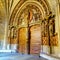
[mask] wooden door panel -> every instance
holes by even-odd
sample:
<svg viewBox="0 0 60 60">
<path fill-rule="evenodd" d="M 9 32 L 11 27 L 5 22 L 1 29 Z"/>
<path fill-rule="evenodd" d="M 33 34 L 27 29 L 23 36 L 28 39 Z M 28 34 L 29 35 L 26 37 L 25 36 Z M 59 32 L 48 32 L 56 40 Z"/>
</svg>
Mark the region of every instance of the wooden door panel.
<svg viewBox="0 0 60 60">
<path fill-rule="evenodd" d="M 27 53 L 27 45 L 28 33 L 27 28 L 23 28 L 19 29 L 19 51 L 22 53 Z"/>
<path fill-rule="evenodd" d="M 39 25 L 34 25 L 36 26 L 32 26 L 30 29 L 31 34 L 30 45 L 30 54 L 35 54 L 33 55 L 37 54 L 36 55 L 38 54 L 38 56 L 40 52 L 41 40 L 41 30 Z"/>
</svg>

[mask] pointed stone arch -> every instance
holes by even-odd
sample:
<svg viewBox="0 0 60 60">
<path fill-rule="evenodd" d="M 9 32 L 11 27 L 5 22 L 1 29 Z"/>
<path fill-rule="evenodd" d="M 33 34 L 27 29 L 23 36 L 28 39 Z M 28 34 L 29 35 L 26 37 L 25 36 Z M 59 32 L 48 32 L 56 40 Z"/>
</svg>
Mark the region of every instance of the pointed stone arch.
<svg viewBox="0 0 60 60">
<path fill-rule="evenodd" d="M 22 0 L 18 2 L 14 9 L 13 9 L 11 16 L 10 16 L 9 24 L 12 23 L 14 21 L 14 19 L 16 19 L 17 20 L 16 18 L 18 18 L 17 16 L 18 16 L 18 14 L 20 14 L 20 9 L 22 10 L 21 7 L 24 8 L 24 7 L 22 7 L 24 5 L 32 4 L 36 6 L 36 5 L 39 6 L 40 11 L 43 11 L 42 14 L 47 14 L 44 16 L 49 15 L 49 13 L 51 10 L 48 1 L 45 0 L 32 0 L 31 2 L 30 0 Z M 17 17 L 15 18 L 15 17 Z"/>
</svg>

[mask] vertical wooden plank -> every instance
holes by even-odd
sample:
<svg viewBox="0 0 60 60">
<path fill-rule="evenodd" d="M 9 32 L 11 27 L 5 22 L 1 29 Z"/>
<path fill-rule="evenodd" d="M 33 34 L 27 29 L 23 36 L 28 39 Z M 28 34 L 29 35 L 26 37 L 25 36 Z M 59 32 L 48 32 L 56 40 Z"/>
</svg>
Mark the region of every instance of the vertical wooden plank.
<svg viewBox="0 0 60 60">
<path fill-rule="evenodd" d="M 34 25 L 36 26 L 32 26 L 30 29 L 31 34 L 30 45 L 30 54 L 37 55 L 41 54 L 40 53 L 41 43 L 41 30 L 39 25 Z"/>
<path fill-rule="evenodd" d="M 29 53 L 27 51 L 27 47 L 28 35 L 27 28 L 22 28 L 20 29 L 19 30 L 19 52 L 22 53 Z"/>
</svg>

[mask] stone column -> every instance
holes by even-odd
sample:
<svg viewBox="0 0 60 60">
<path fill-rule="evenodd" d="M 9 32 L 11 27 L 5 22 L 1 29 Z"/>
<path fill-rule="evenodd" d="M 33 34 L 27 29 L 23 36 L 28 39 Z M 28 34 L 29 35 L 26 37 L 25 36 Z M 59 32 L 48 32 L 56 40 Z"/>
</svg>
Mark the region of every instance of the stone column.
<svg viewBox="0 0 60 60">
<path fill-rule="evenodd" d="M 6 21 L 4 21 L 4 29 L 3 33 L 4 31 L 4 36 L 3 45 L 2 49 L 5 50 L 7 47 L 7 32 L 8 28 L 7 25 L 8 27 L 8 22 Z"/>
</svg>

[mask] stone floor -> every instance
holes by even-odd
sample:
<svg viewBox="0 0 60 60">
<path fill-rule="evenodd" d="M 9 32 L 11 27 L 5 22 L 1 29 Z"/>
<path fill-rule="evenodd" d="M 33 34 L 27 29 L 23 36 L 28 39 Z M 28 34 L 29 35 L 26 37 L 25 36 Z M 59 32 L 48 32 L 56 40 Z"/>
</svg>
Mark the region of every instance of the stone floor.
<svg viewBox="0 0 60 60">
<path fill-rule="evenodd" d="M 42 57 L 31 55 L 24 54 L 16 53 L 0 53 L 0 60 L 48 60 Z"/>
<path fill-rule="evenodd" d="M 47 59 L 40 57 L 41 58 L 37 57 L 31 57 L 27 56 L 27 57 L 15 56 L 11 56 L 7 57 L 0 57 L 0 60 L 47 60 Z"/>
<path fill-rule="evenodd" d="M 31 57 L 28 59 L 26 60 L 48 60 L 42 57 Z"/>
</svg>

